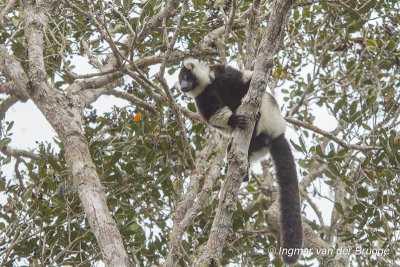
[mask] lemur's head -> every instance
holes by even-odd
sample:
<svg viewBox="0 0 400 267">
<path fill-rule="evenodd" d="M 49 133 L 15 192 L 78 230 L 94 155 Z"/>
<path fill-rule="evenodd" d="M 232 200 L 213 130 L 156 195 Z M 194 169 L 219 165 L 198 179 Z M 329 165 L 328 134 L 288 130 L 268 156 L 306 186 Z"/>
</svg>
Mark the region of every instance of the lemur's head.
<svg viewBox="0 0 400 267">
<path fill-rule="evenodd" d="M 196 88 L 199 84 L 199 82 L 193 71 L 195 67 L 195 63 L 198 64 L 197 60 L 191 59 L 193 60 L 188 60 L 184 61 L 184 65 L 181 70 L 179 74 L 179 81 L 180 87 L 182 92 L 187 93 L 191 91 Z"/>
<path fill-rule="evenodd" d="M 195 59 L 190 58 L 184 61 L 183 66 L 179 74 L 179 83 L 181 91 L 190 97 L 194 98 L 201 94 L 204 90 L 207 85 L 211 84 L 214 79 L 214 74 L 210 70 L 209 66 Z"/>
</svg>

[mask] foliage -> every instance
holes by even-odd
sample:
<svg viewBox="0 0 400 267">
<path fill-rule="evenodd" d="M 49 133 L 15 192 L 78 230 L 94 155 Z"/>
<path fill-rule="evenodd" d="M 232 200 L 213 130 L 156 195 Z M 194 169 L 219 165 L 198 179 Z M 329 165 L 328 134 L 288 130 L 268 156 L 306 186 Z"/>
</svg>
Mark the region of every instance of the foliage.
<svg viewBox="0 0 400 267">
<path fill-rule="evenodd" d="M 305 0 L 293 10 L 282 49 L 275 59 L 275 69 L 269 82 L 270 88 L 284 101 L 282 110 L 289 118 L 312 125 L 318 115 L 316 111 L 322 108 L 329 113 L 332 125 L 339 126 L 332 134 L 351 146 L 345 147 L 316 131 L 298 125 L 294 127 L 299 139 L 291 140 L 296 156 L 300 177 L 311 176 L 316 167 L 327 166 L 322 176 L 313 178 L 303 191 L 303 207 L 310 207 L 321 197 L 330 199 L 334 206 L 330 223 L 311 219 L 304 208 L 304 220 L 328 245 L 390 249 L 381 258 L 367 253 L 353 254 L 348 261 L 361 266 L 395 266 L 396 253 L 399 249 L 400 173 L 399 135 L 400 89 L 400 7 L 398 1 L 373 1 L 322 1 L 314 4 Z M 175 209 L 187 188 L 189 172 L 185 163 L 182 140 L 175 114 L 167 103 L 152 98 L 143 86 L 125 77 L 124 86 L 118 89 L 158 108 L 159 113 L 154 114 L 141 107 L 114 108 L 113 112 L 97 115 L 96 110 L 87 109 L 82 125 L 94 164 L 101 180 L 108 207 L 117 223 L 129 258 L 138 265 L 162 264 L 167 256 Z M 102 260 L 96 240 L 91 232 L 65 160 L 65 146 L 56 138 L 54 143 L 40 143 L 37 148 L 40 160 L 17 157 L 16 180 L 1 174 L 0 191 L 7 201 L 0 206 L 0 260 L 5 259 L 4 266 L 12 266 L 14 261 L 28 262 L 34 265 L 90 265 Z M 82 1 L 62 1 L 52 8 L 51 18 L 45 32 L 45 64 L 49 82 L 64 95 L 76 80 L 72 58 L 79 56 L 84 61 L 86 56 L 84 40 L 99 60 L 107 61 L 111 52 L 109 38 L 118 49 L 127 50 L 132 30 L 141 41 L 133 47 L 133 60 L 163 56 L 166 50 L 163 28 L 159 27 L 141 37 L 140 33 L 154 16 L 165 8 L 164 0 L 134 1 L 114 1 L 114 5 L 101 1 L 93 1 L 88 5 Z M 262 186 L 263 177 L 258 175 L 241 189 L 222 265 L 264 266 L 268 264 L 282 265 L 280 258 L 268 252 L 270 246 L 278 246 L 278 241 L 266 222 L 265 212 L 276 197 L 272 189 L 266 193 Z M 229 13 L 231 1 L 218 8 L 219 1 L 189 0 L 189 7 L 181 26 L 176 47 L 171 51 L 179 53 L 195 50 L 205 35 L 226 24 L 221 12 Z M 222 169 L 220 178 L 213 186 L 211 196 L 186 232 L 182 245 L 185 253 L 179 263 L 183 266 L 202 249 L 206 242 L 218 202 L 218 193 L 225 175 Z M 24 31 L 17 30 L 22 26 L 22 1 L 18 1 L 16 8 L 7 14 L 0 29 L 0 42 L 28 68 Z M 245 28 L 236 26 L 228 39 L 225 49 L 228 59 L 242 67 L 247 58 Z M 185 117 L 185 126 L 191 145 L 191 155 L 195 157 L 202 149 L 209 132 L 200 121 Z M 7 127 L 3 125 L 0 141 L 2 165 L 11 163 L 11 156 L 3 151 L 12 137 L 12 121 Z M 221 40 L 219 35 L 207 48 L 212 49 L 200 57 L 206 61 L 215 62 L 221 57 L 214 58 Z M 179 105 L 195 112 L 195 107 L 174 88 L 170 90 Z M 144 66 L 141 70 L 146 79 L 159 88 L 161 83 L 150 72 L 158 66 Z M 169 40 L 178 24 L 178 16 L 166 21 Z M 237 18 L 253 5 L 253 1 L 241 1 L 237 11 Z M 167 70 L 172 76 L 179 68 L 179 61 L 170 61 Z M 302 263 L 306 265 L 314 259 L 323 262 L 316 254 L 304 255 Z M 266 1 L 261 11 L 267 13 L 273 1 Z M 261 38 L 265 21 L 260 23 L 257 40 Z M 332 194 L 320 190 L 318 183 L 330 189 Z M 103 37 L 99 32 L 107 28 L 107 33 Z M 78 10 L 90 13 L 92 18 Z"/>
</svg>

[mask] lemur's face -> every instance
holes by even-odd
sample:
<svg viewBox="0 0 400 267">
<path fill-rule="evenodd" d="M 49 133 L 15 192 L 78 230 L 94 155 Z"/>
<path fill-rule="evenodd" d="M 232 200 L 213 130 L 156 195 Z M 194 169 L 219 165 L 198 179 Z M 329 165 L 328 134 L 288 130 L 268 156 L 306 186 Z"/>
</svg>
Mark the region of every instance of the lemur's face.
<svg viewBox="0 0 400 267">
<path fill-rule="evenodd" d="M 195 89 L 198 85 L 199 84 L 198 80 L 191 70 L 184 66 L 181 70 L 179 74 L 179 81 L 180 87 L 182 92 L 186 93 L 191 91 Z"/>
</svg>

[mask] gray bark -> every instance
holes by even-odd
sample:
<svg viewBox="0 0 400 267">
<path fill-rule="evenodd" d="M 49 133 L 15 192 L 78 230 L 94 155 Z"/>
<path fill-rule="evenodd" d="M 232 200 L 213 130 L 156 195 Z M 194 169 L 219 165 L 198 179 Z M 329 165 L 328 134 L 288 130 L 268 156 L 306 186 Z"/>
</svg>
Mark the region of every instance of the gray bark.
<svg viewBox="0 0 400 267">
<path fill-rule="evenodd" d="M 218 263 L 222 256 L 222 252 L 225 245 L 227 236 L 232 224 L 231 217 L 236 208 L 238 191 L 249 166 L 247 162 L 248 150 L 251 136 L 255 123 L 255 115 L 261 104 L 261 97 L 265 90 L 270 72 L 273 66 L 273 57 L 277 52 L 284 33 L 284 28 L 291 10 L 294 4 L 295 0 L 287 0 L 285 1 L 275 1 L 272 6 L 268 23 L 261 43 L 259 47 L 254 71 L 249 90 L 237 112 L 237 114 L 245 115 L 246 117 L 251 118 L 250 122 L 246 130 L 237 129 L 233 134 L 232 148 L 228 156 L 229 165 L 226 177 L 221 191 L 219 204 L 210 233 L 209 239 L 205 248 L 196 261 L 194 265 L 197 266 L 205 264 Z"/>
<path fill-rule="evenodd" d="M 112 218 L 107 206 L 101 184 L 90 155 L 88 145 L 81 127 L 82 111 L 86 102 L 84 94 L 79 94 L 66 96 L 59 93 L 48 85 L 43 56 L 44 43 L 43 36 L 43 30 L 47 23 L 46 4 L 41 1 L 24 1 L 24 16 L 28 51 L 29 71 L 27 76 L 20 63 L 14 57 L 10 56 L 4 46 L 0 46 L 0 70 L 7 79 L 13 82 L 13 94 L 23 101 L 30 97 L 40 110 L 59 136 L 65 147 L 66 159 L 91 229 L 98 242 L 106 266 L 130 266 L 130 262 L 124 248 L 121 236 L 118 230 L 116 223 Z"/>
</svg>

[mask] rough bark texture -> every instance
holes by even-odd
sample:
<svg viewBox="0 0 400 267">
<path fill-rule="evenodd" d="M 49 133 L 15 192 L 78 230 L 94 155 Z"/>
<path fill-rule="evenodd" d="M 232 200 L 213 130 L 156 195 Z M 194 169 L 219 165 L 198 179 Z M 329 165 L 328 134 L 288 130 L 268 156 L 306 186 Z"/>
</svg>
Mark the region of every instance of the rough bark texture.
<svg viewBox="0 0 400 267">
<path fill-rule="evenodd" d="M 222 252 L 225 245 L 227 236 L 232 224 L 231 217 L 236 208 L 238 190 L 247 172 L 248 166 L 247 161 L 247 157 L 251 134 L 253 130 L 255 122 L 254 118 L 261 103 L 261 97 L 264 92 L 267 85 L 268 76 L 273 66 L 273 57 L 278 50 L 285 25 L 295 0 L 288 0 L 286 1 L 275 1 L 272 6 L 268 23 L 264 36 L 258 50 L 255 67 L 248 94 L 244 98 L 241 105 L 236 113 L 247 116 L 245 117 L 252 118 L 246 130 L 235 130 L 233 137 L 232 148 L 228 156 L 229 165 L 226 177 L 222 188 L 218 207 L 210 233 L 207 245 L 203 252 L 196 261 L 195 266 L 202 265 L 212 265 L 219 262 L 222 256 Z"/>
<path fill-rule="evenodd" d="M 176 209 L 170 243 L 169 244 L 169 252 L 164 266 L 169 267 L 177 266 L 182 239 L 185 232 L 195 219 L 197 214 L 202 210 L 212 191 L 212 187 L 215 180 L 219 177 L 222 163 L 225 156 L 226 142 L 224 142 L 219 134 L 214 133 L 210 141 L 197 156 L 196 161 L 196 169 L 191 172 L 191 174 L 188 188 L 183 199 L 179 203 Z M 211 161 L 208 160 L 211 155 L 215 152 L 215 148 L 217 148 L 216 154 Z M 199 193 L 200 182 L 205 180 L 202 188 Z M 206 167 L 210 166 L 209 162 L 214 162 L 208 171 Z"/>
<path fill-rule="evenodd" d="M 58 94 L 54 89 L 49 87 L 46 82 L 46 76 L 43 57 L 43 29 L 46 24 L 45 5 L 39 1 L 26 1 L 24 7 L 28 46 L 29 64 L 29 74 L 31 85 L 29 92 L 31 98 L 55 130 L 65 147 L 67 164 L 69 165 L 75 185 L 77 189 L 90 226 L 97 240 L 103 256 L 103 260 L 107 266 L 129 266 L 130 264 L 123 245 L 122 239 L 115 222 L 112 218 L 108 209 L 104 196 L 98 175 L 92 162 L 87 143 L 81 128 L 82 112 L 84 105 L 83 99 L 79 97 L 68 97 Z M 24 72 L 20 66 L 19 71 Z M 16 60 L 14 63 L 19 64 Z"/>
</svg>

